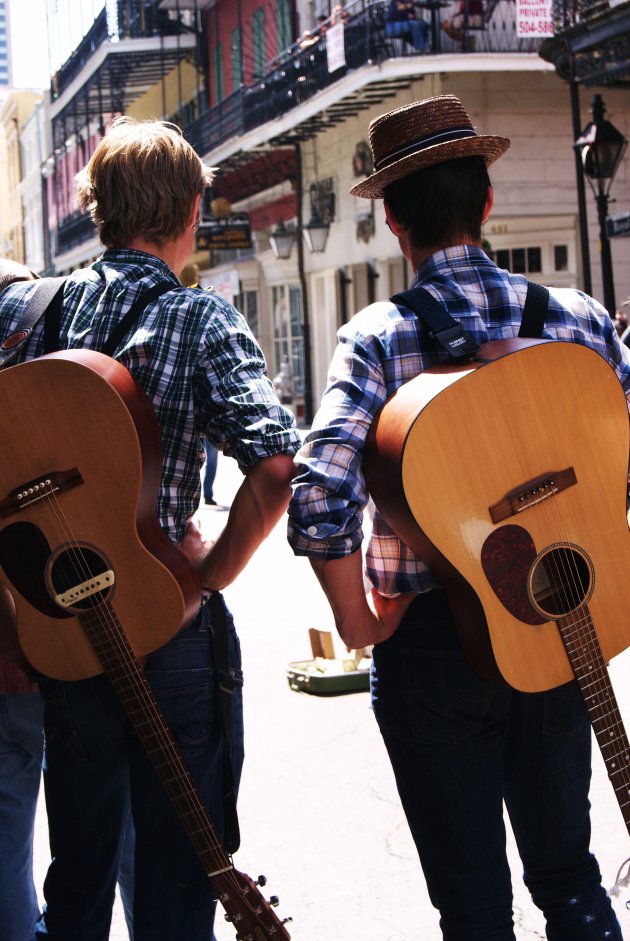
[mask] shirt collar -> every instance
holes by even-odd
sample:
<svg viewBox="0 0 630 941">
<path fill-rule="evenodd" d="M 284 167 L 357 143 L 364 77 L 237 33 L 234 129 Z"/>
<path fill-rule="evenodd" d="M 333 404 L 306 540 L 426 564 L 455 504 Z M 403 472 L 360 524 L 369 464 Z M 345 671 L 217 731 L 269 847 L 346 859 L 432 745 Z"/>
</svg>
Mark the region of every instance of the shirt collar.
<svg viewBox="0 0 630 941">
<path fill-rule="evenodd" d="M 437 276 L 451 275 L 454 270 L 493 266 L 493 262 L 480 247 L 472 245 L 458 245 L 437 251 L 426 260 L 417 270 L 412 283 L 412 288 Z"/>
</svg>

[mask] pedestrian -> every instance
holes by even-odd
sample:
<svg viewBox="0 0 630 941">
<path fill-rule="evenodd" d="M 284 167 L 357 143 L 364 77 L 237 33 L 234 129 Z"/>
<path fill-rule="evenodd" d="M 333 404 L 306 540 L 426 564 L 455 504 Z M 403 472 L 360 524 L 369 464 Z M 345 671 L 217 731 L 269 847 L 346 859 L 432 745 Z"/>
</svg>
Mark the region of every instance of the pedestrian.
<svg viewBox="0 0 630 941">
<path fill-rule="evenodd" d="M 218 462 L 218 452 L 210 442 L 204 437 L 202 442 L 205 458 L 203 470 L 203 491 L 204 503 L 209 506 L 216 506 L 216 500 L 214 499 L 213 488 Z"/>
<path fill-rule="evenodd" d="M 432 904 L 439 910 L 442 936 L 449 941 L 514 941 L 511 882 L 506 853 L 503 806 L 505 800 L 523 864 L 524 879 L 536 905 L 544 912 L 549 941 L 600 941 L 621 938 L 620 928 L 602 885 L 598 863 L 589 850 L 590 724 L 575 682 L 541 693 L 523 693 L 482 678 L 466 663 L 453 624 L 445 591 L 420 559 L 392 532 L 377 509 L 366 557 L 367 576 L 374 590 L 366 597 L 362 579 L 362 517 L 368 498 L 362 465 L 369 428 L 386 399 L 418 373 L 449 358 L 405 303 L 382 302 L 367 307 L 341 328 L 321 406 L 297 460 L 298 467 L 289 512 L 289 540 L 296 554 L 308 556 L 330 602 L 339 634 L 350 649 L 374 644 L 371 684 L 374 711 L 390 757 L 403 807 L 418 851 Z M 424 287 L 477 343 L 518 336 L 527 288 L 527 279 L 499 269 L 482 250 L 481 227 L 492 210 L 493 194 L 487 167 L 509 149 L 509 139 L 477 133 L 461 101 L 447 94 L 414 103 L 376 118 L 369 127 L 375 172 L 350 190 L 353 196 L 383 200 L 387 223 L 414 272 L 412 287 Z M 630 397 L 630 352 L 623 349 L 606 310 L 591 298 L 575 290 L 551 289 L 543 337 L 574 339 L 594 349 L 610 362 Z M 462 476 L 467 473 L 465 453 L 459 454 Z"/>
<path fill-rule="evenodd" d="M 131 371 L 152 403 L 162 438 L 162 477 L 156 508 L 158 525 L 192 562 L 201 583 L 197 614 L 168 643 L 147 656 L 143 671 L 216 829 L 229 849 L 236 835 L 227 824 L 238 786 L 242 757 L 241 675 L 238 640 L 220 591 L 234 580 L 287 507 L 294 454 L 300 442 L 292 414 L 280 405 L 265 370 L 264 358 L 243 317 L 214 292 L 182 287 L 178 278 L 192 250 L 202 194 L 214 177 L 174 124 L 118 118 L 100 142 L 77 182 L 79 206 L 90 214 L 106 250 L 90 267 L 71 273 L 64 287 L 57 347 L 100 349 L 140 295 L 159 285 L 166 291 L 149 301 L 113 351 L 116 359 Z M 54 941 L 107 941 L 120 854 L 130 806 L 136 836 L 133 923 L 136 941 L 205 941 L 212 936 L 215 907 L 211 884 L 106 675 L 66 683 L 38 674 L 44 705 L 46 744 L 44 780 L 52 859 L 44 885 L 45 907 L 32 938 Z M 245 475 L 217 543 L 207 542 L 193 518 L 201 500 L 198 439 L 205 434 L 238 462 Z M 0 298 L 0 335 L 9 335 L 21 320 L 34 286 L 29 284 L 10 285 Z M 223 671 L 216 670 L 211 639 L 224 622 L 229 659 Z M 41 321 L 20 354 L 25 360 L 44 351 L 44 330 Z M 219 682 L 232 688 L 230 719 L 219 716 Z M 148 611 L 147 622 L 160 617 L 160 610 Z"/>
<path fill-rule="evenodd" d="M 417 51 L 424 51 L 427 44 L 430 28 L 428 23 L 418 18 L 414 7 L 414 3 L 409 0 L 390 0 L 387 10 L 385 25 L 385 30 L 387 37 L 400 38 L 411 42 Z"/>
</svg>

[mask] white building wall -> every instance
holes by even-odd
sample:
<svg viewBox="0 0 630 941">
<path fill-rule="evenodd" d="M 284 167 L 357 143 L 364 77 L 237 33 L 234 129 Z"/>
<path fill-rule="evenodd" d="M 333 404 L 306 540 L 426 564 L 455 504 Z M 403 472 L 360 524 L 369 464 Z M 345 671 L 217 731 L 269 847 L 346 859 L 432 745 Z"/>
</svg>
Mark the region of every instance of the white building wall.
<svg viewBox="0 0 630 941">
<path fill-rule="evenodd" d="M 50 134 L 50 124 L 47 114 L 47 108 L 43 101 L 35 110 L 24 126 L 21 137 L 23 176 L 19 186 L 23 209 L 24 223 L 25 257 L 26 265 L 40 274 L 46 267 L 45 239 L 47 235 L 47 226 L 45 221 L 42 170 L 50 150 L 49 138 Z"/>
</svg>

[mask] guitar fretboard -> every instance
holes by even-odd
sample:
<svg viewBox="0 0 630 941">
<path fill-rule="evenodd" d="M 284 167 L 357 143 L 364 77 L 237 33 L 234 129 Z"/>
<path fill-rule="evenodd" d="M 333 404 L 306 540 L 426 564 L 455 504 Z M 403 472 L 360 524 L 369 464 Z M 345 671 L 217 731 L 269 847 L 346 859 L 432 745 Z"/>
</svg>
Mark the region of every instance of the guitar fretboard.
<svg viewBox="0 0 630 941">
<path fill-rule="evenodd" d="M 144 674 L 113 609 L 108 604 L 90 609 L 81 616 L 81 623 L 130 720 L 208 875 L 215 875 L 233 868 L 225 852 L 202 802 L 182 756 Z"/>
<path fill-rule="evenodd" d="M 627 828 L 630 834 L 630 747 L 605 661 L 602 655 L 597 635 L 587 606 L 584 605 L 558 620 L 558 626 L 570 662 L 588 711 L 593 729 L 601 752 Z"/>
</svg>

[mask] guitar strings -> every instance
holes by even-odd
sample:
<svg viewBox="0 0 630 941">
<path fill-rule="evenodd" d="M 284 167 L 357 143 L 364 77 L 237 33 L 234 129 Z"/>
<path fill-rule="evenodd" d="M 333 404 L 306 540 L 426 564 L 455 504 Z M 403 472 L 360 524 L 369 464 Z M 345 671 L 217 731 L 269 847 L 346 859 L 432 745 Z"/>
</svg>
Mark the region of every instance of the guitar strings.
<svg viewBox="0 0 630 941">
<path fill-rule="evenodd" d="M 618 798 L 626 826 L 630 829 L 630 818 L 625 809 L 630 803 L 630 748 L 613 688 L 586 600 L 578 603 L 584 594 L 579 568 L 571 547 L 575 545 L 570 538 L 561 512 L 560 503 L 556 495 L 542 502 L 548 524 L 551 520 L 550 533 L 563 532 L 567 549 L 561 546 L 548 554 L 558 584 L 567 586 L 561 592 L 567 613 L 559 619 L 558 627 L 576 678 L 589 713 L 596 711 L 593 729 L 600 745 L 611 782 Z M 612 775 L 621 777 L 621 784 L 617 785 L 612 779 Z M 625 798 L 622 802 L 619 791 L 625 786 Z M 595 728 L 595 720 L 603 726 L 599 729 Z M 576 644 L 578 649 L 577 657 L 575 651 Z M 594 676 L 589 675 L 594 669 Z"/>
</svg>

